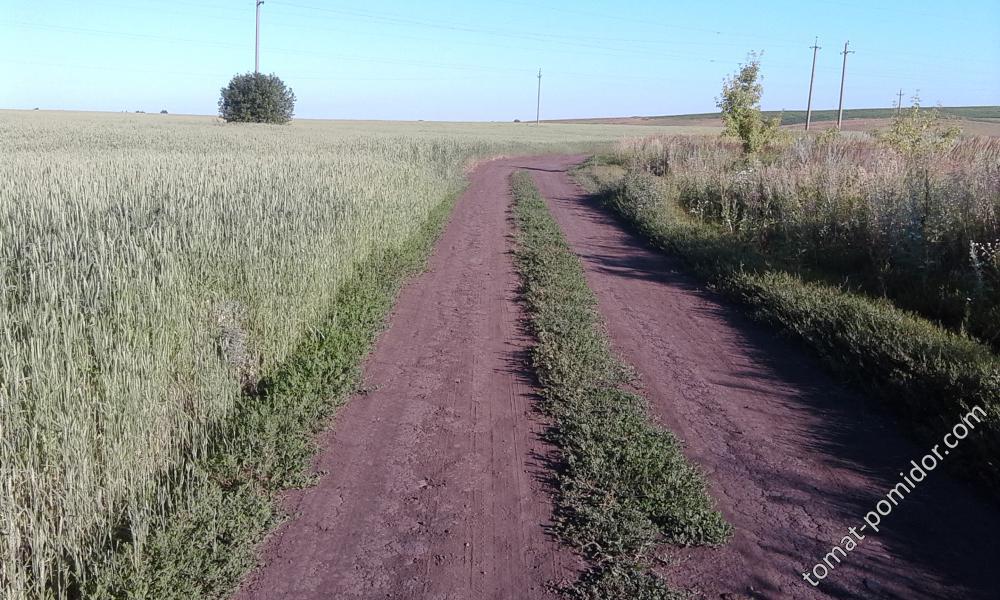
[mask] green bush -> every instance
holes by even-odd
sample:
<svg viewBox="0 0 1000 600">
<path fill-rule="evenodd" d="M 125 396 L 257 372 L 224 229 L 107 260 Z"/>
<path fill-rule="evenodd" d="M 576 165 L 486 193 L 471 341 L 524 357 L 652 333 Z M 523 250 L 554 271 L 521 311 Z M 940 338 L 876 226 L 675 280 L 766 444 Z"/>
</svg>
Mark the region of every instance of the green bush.
<svg viewBox="0 0 1000 600">
<path fill-rule="evenodd" d="M 228 122 L 242 122 L 284 124 L 290 121 L 293 117 L 296 98 L 292 90 L 286 86 L 282 80 L 276 76 L 257 73 L 248 73 L 235 76 L 226 87 L 222 89 L 218 105 L 220 116 Z"/>
</svg>

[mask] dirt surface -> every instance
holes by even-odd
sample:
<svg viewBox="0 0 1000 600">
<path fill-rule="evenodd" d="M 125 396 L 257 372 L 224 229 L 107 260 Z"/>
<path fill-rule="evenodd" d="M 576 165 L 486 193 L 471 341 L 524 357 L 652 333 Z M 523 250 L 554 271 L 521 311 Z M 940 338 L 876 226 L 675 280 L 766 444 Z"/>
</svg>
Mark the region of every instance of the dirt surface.
<svg viewBox="0 0 1000 600">
<path fill-rule="evenodd" d="M 512 230 L 508 177 L 517 161 L 489 161 L 475 170 L 430 261 L 428 269 L 403 289 L 391 320 L 364 369 L 367 394 L 356 395 L 339 412 L 331 429 L 320 436 L 321 451 L 314 464 L 322 475 L 315 487 L 288 494 L 285 505 L 292 518 L 275 531 L 260 549 L 260 564 L 235 595 L 239 599 L 336 599 L 359 598 L 428 599 L 530 599 L 551 597 L 546 583 L 573 581 L 581 564 L 546 531 L 553 513 L 546 482 L 552 473 L 546 464 L 552 450 L 538 439 L 544 424 L 533 409 L 533 382 L 525 371 L 528 341 L 521 330 L 522 309 L 517 300 L 518 281 L 511 258 Z M 560 169 L 572 160 L 536 159 L 529 164 Z"/>
<path fill-rule="evenodd" d="M 656 416 L 685 442 L 687 455 L 708 473 L 711 493 L 736 531 L 730 543 L 721 548 L 665 549 L 663 574 L 673 585 L 691 589 L 703 598 L 899 598 L 903 599 L 1000 598 L 996 567 L 1000 564 L 1000 512 L 939 470 L 933 472 L 883 520 L 880 533 L 860 532 L 866 538 L 815 588 L 804 581 L 801 572 L 812 569 L 852 528 L 864 525 L 863 518 L 897 481 L 899 471 L 931 450 L 911 444 L 874 402 L 836 384 L 801 347 L 742 317 L 739 309 L 720 300 L 684 274 L 676 261 L 652 250 L 622 228 L 613 217 L 586 199 L 562 169 L 524 160 L 583 264 L 618 353 L 636 368 Z"/>
<path fill-rule="evenodd" d="M 708 473 L 712 493 L 736 533 L 724 548 L 664 549 L 666 579 L 705 598 L 998 598 L 1000 590 L 992 580 L 1000 557 L 999 513 L 938 470 L 933 473 L 815 589 L 800 576 L 823 558 L 896 482 L 899 470 L 929 450 L 909 443 L 886 414 L 859 395 L 837 385 L 797 346 L 745 318 L 684 274 L 675 261 L 652 251 L 586 198 L 565 172 L 582 157 L 495 160 L 477 167 L 425 272 L 403 289 L 389 326 L 365 366 L 366 393 L 353 397 L 320 440 L 318 486 L 288 494 L 285 507 L 293 516 L 269 537 L 260 550 L 260 564 L 235 595 L 239 599 L 330 598 L 527 599 L 552 597 L 546 584 L 574 580 L 582 564 L 547 533 L 552 511 L 547 489 L 552 449 L 538 439 L 544 424 L 533 410 L 532 380 L 525 370 L 528 341 L 519 326 L 522 315 L 510 252 L 512 227 L 507 177 L 516 167 L 531 171 L 584 266 L 617 350 L 638 371 L 656 416 L 685 442 L 687 455 Z"/>
</svg>

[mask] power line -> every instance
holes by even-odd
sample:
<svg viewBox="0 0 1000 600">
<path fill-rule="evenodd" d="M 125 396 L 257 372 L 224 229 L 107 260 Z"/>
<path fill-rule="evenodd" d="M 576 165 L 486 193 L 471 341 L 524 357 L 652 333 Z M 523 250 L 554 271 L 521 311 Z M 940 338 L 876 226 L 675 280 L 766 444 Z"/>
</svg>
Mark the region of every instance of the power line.
<svg viewBox="0 0 1000 600">
<path fill-rule="evenodd" d="M 611 14 L 551 7 L 529 2 L 519 2 L 511 0 L 507 0 L 503 3 L 530 7 L 534 9 L 542 9 L 564 14 L 574 14 L 595 17 L 606 20 L 616 20 L 626 22 L 638 23 L 659 28 L 680 30 L 718 35 L 725 35 L 729 37 L 741 37 L 755 39 L 763 39 L 774 40 L 779 39 L 738 32 L 729 32 L 712 29 L 687 26 L 683 25 L 652 22 L 648 20 L 625 17 Z M 800 44 L 800 42 L 788 40 L 779 40 L 782 44 L 791 46 Z"/>
<path fill-rule="evenodd" d="M 219 47 L 237 47 L 231 44 L 208 41 L 174 38 L 148 34 L 137 34 L 126 32 L 121 32 L 31 23 L 15 22 L 11 24 L 17 27 L 40 29 L 49 29 L 59 31 L 69 31 L 77 33 L 102 35 L 136 39 L 155 39 L 167 41 L 182 41 L 186 43 L 208 45 Z M 571 54 L 579 56 L 581 52 L 576 47 L 594 48 L 602 51 L 590 54 L 604 56 L 625 55 L 636 55 L 646 57 L 652 56 L 650 52 L 638 50 L 632 50 L 586 45 L 570 45 L 574 47 Z M 702 60 L 713 63 L 730 62 L 722 59 L 706 58 L 698 55 L 688 54 L 656 52 L 655 56 L 681 58 L 692 60 Z M 297 52 L 301 54 L 314 54 L 319 57 L 323 55 L 293 50 L 284 49 L 283 52 L 288 53 Z M 489 45 L 495 47 L 510 48 L 509 44 L 504 45 L 477 43 L 475 45 Z M 423 41 L 429 39 L 409 36 L 409 39 Z M 330 28 L 311 28 L 317 31 L 330 31 Z M 300 26 L 295 26 L 297 30 L 307 29 Z M 540 40 L 535 40 L 541 43 L 546 43 Z M 276 47 L 271 51 L 278 51 Z"/>
<path fill-rule="evenodd" d="M 498 66 L 490 66 L 454 63 L 440 63 L 429 61 L 419 61 L 357 55 L 329 54 L 282 48 L 270 48 L 272 52 L 284 54 L 303 55 L 318 58 L 324 58 L 351 61 L 372 62 L 395 65 L 416 66 L 465 70 L 472 70 L 493 72 L 504 71 L 524 73 L 529 69 Z M 29 23 L 11 23 L 12 26 L 78 33 L 82 34 L 133 39 L 146 39 L 171 43 L 181 42 L 188 44 L 195 44 L 213 47 L 244 50 L 245 46 L 238 44 L 154 35 L 91 29 Z"/>
<path fill-rule="evenodd" d="M 607 49 L 606 42 L 615 42 L 659 45 L 724 46 L 746 47 L 746 43 L 736 42 L 695 41 L 670 39 L 664 40 L 621 38 L 610 38 L 606 36 L 582 36 L 578 34 L 562 35 L 547 33 L 515 32 L 483 29 L 465 25 L 446 25 L 452 29 L 462 27 L 466 30 L 493 35 L 526 35 L 541 38 L 533 41 L 545 42 L 555 38 L 572 41 L 584 39 L 601 44 L 601 49 Z M 508 0 L 504 4 L 528 6 L 565 14 L 574 14 L 598 17 L 602 19 L 638 23 L 664 28 L 737 37 L 743 37 L 767 41 L 769 46 L 798 46 L 799 42 L 766 36 L 652 22 L 646 19 L 637 19 L 601 13 L 541 6 L 531 3 Z M 942 61 L 965 64 L 972 62 L 995 65 L 996 61 L 984 58 L 964 56 L 960 57 L 937 54 L 891 51 L 881 51 L 880 55 L 919 57 L 919 61 L 908 61 L 924 68 L 929 62 Z M 387 19 L 402 19 L 406 18 L 383 13 L 350 11 L 288 3 L 283 3 L 287 6 L 313 11 L 337 12 L 337 21 L 345 20 L 348 15 L 355 15 L 358 21 L 381 19 L 375 22 L 383 22 Z M 185 2 L 181 0 L 169 0 L 169 6 L 176 5 L 231 12 L 231 7 L 203 3 Z M 138 6 L 97 0 L 87 5 L 101 5 L 136 10 Z M 242 21 L 241 17 L 224 17 L 217 14 L 197 13 L 208 18 Z M 167 14 L 188 15 L 192 12 L 161 11 Z M 403 24 L 411 26 L 426 22 L 410 20 Z M 310 16 L 311 20 L 332 18 L 314 15 Z M 434 28 L 446 27 L 438 20 Z M 301 30 L 301 24 L 289 24 Z M 147 0 L 147 3 L 156 4 L 157 0 Z M 409 39 L 428 39 L 409 36 Z M 407 37 L 394 34 L 394 38 Z M 344 29 L 339 31 L 352 31 Z"/>
<path fill-rule="evenodd" d="M 162 41 L 167 42 L 180 42 L 220 48 L 241 48 L 245 47 L 228 43 L 205 40 L 200 40 L 150 34 L 103 30 L 68 26 L 21 22 L 7 22 L 2 24 L 18 28 L 47 30 L 110 37 L 117 37 L 129 39 Z"/>
<path fill-rule="evenodd" d="M 324 53 L 277 47 L 270 47 L 272 53 L 307 56 L 316 58 L 395 65 L 489 72 L 504 71 L 514 73 L 525 73 L 528 69 L 504 66 L 491 66 L 478 64 L 444 63 L 429 61 L 422 61 L 355 55 Z M 66 32 L 103 37 L 118 37 L 127 39 L 148 40 L 167 43 L 179 42 L 191 45 L 200 45 L 230 49 L 244 49 L 243 45 L 215 41 L 136 33 L 32 23 L 15 22 L 8 24 L 18 27 Z M 583 79 L 625 79 L 659 81 L 677 81 L 674 77 L 645 77 L 614 74 L 585 73 L 561 71 L 561 74 Z M 712 59 L 712 62 L 723 62 Z"/>
<path fill-rule="evenodd" d="M 302 55 L 317 58 L 354 62 L 373 63 L 397 66 L 411 66 L 457 70 L 475 71 L 494 74 L 501 72 L 507 72 L 513 74 L 529 72 L 529 69 L 513 67 L 409 60 L 369 56 L 319 53 L 278 47 L 270 50 L 280 54 Z M 229 49 L 243 49 L 244 45 L 195 39 L 92 29 L 28 23 L 12 23 L 17 27 L 21 27 L 110 37 L 149 40 L 173 44 L 177 42 Z M 563 71 L 557 73 L 579 79 L 599 79 L 665 81 L 677 81 L 674 77 L 645 77 L 616 74 L 587 73 Z M 444 79 L 438 78 L 351 78 L 351 80 L 394 81 L 438 81 Z M 18 64 L 43 64 L 51 66 L 72 66 L 65 63 L 32 63 L 25 61 L 4 60 L 3 62 Z M 302 79 L 342 80 L 340 78 L 316 76 L 303 76 Z M 176 71 L 168 71 L 172 73 L 201 76 L 215 76 L 215 74 L 205 74 Z"/>
<path fill-rule="evenodd" d="M 524 73 L 527 69 L 514 67 L 432 62 L 357 55 L 319 53 L 294 49 L 275 47 L 269 49 L 274 53 L 344 61 L 470 71 Z M 210 47 L 243 50 L 245 45 L 206 40 L 138 33 L 93 29 L 55 25 L 19 22 L 3 23 L 15 27 L 66 32 L 103 37 L 118 37 L 126 39 L 148 40 L 166 43 L 174 43 L 179 42 L 190 45 L 195 44 Z M 603 74 L 592 72 L 550 71 L 550 72 L 580 79 L 598 80 L 677 81 L 673 76 L 649 77 L 619 74 Z M 908 79 L 916 82 L 925 81 L 925 78 L 909 77 L 895 73 L 886 72 L 879 74 L 867 73 L 854 74 L 855 78 L 880 80 L 889 79 Z M 768 68 L 798 70 L 802 66 L 778 62 L 768 61 Z M 716 59 L 701 59 L 714 63 L 730 62 Z M 825 72 L 833 72 L 833 69 L 818 69 Z"/>
<path fill-rule="evenodd" d="M 890 6 L 881 6 L 877 3 L 867 2 L 860 4 L 832 1 L 834 0 L 814 0 L 814 3 L 858 9 L 880 11 L 892 13 L 892 19 L 898 19 L 902 16 L 922 16 L 931 17 L 937 20 L 946 19 L 964 23 L 974 23 L 978 24 L 978 21 L 963 18 L 955 19 L 962 14 L 960 11 L 943 11 L 939 12 L 917 11 L 908 9 L 902 13 L 896 7 Z"/>
<path fill-rule="evenodd" d="M 337 20 L 356 20 L 399 25 L 411 28 L 431 28 L 512 38 L 546 45 L 546 50 L 560 52 L 548 46 L 558 45 L 574 48 L 573 53 L 580 54 L 579 48 L 597 49 L 602 56 L 611 56 L 615 53 L 638 55 L 652 59 L 672 57 L 716 63 L 729 63 L 727 59 L 709 58 L 703 55 L 665 52 L 631 48 L 618 48 L 586 43 L 582 40 L 603 40 L 634 44 L 652 44 L 728 45 L 714 42 L 691 42 L 593 37 L 536 32 L 513 32 L 508 30 L 483 28 L 434 20 L 418 19 L 370 11 L 327 8 L 274 0 L 274 4 L 321 13 L 307 18 L 314 19 L 333 19 L 335 14 Z M 487 72 L 504 71 L 523 73 L 526 69 L 495 66 L 422 62 L 381 57 L 322 54 L 309 51 L 268 47 L 272 52 L 340 60 Z M 173 41 L 225 48 L 245 48 L 245 46 L 201 40 L 187 40 L 162 36 L 23 23 L 16 26 L 40 28 L 96 35 L 164 41 Z M 579 79 L 627 79 L 657 81 L 673 79 L 668 77 L 643 77 L 618 74 L 577 73 L 561 72 L 557 70 L 548 74 L 572 75 Z M 926 81 L 926 77 L 908 77 L 881 70 L 877 73 L 863 71 L 852 76 L 861 79 L 910 79 L 914 81 Z M 724 33 L 709 29 L 653 23 L 638 19 L 618 18 L 618 20 L 640 22 L 662 27 L 719 34 Z M 259 71 L 259 49 L 260 7 L 264 0 L 257 0 L 257 30 L 255 44 L 255 71 Z M 172 0 L 170 4 L 229 11 L 229 7 Z M 614 18 L 610 15 L 542 7 L 553 11 Z M 808 105 L 811 109 L 813 86 L 816 68 L 816 53 L 814 49 L 813 71 L 811 77 Z M 802 66 L 769 62 L 768 67 L 798 69 Z M 841 110 L 847 57 L 845 53 L 841 81 Z M 299 25 L 288 25 L 298 30 L 307 29 Z M 766 38 L 739 34 L 728 34 L 734 36 Z M 226 19 L 215 13 L 214 18 Z M 331 31 L 328 27 L 315 30 Z M 468 41 L 462 43 L 489 44 Z M 963 73 L 972 76 L 966 68 Z M 821 71 L 833 71 L 820 67 Z M 410 37 L 417 40 L 428 38 Z M 299 16 L 292 12 L 289 16 Z"/>
<path fill-rule="evenodd" d="M 583 55 L 610 57 L 618 56 L 629 57 L 635 56 L 650 59 L 658 59 L 666 57 L 717 63 L 731 62 L 731 60 L 716 57 L 710 58 L 704 55 L 674 52 L 666 52 L 654 49 L 630 49 L 604 45 L 554 43 L 557 47 L 553 47 L 553 43 L 540 39 L 526 39 L 522 41 L 533 42 L 542 46 L 539 48 L 548 54 L 559 53 L 577 57 Z M 320 31 L 326 33 L 333 31 L 356 33 L 356 29 L 333 28 L 325 26 L 309 27 L 272 20 L 272 25 L 286 25 L 298 32 L 306 30 Z M 474 40 L 446 40 L 464 46 L 477 46 L 510 49 L 510 44 L 502 42 L 489 42 L 478 38 Z M 439 36 L 435 37 L 418 36 L 395 33 L 392 36 L 394 40 L 404 39 L 439 44 L 443 42 Z M 350 16 L 344 18 L 350 21 Z"/>
<path fill-rule="evenodd" d="M 420 27 L 479 34 L 559 45 L 575 48 L 588 48 L 601 50 L 606 55 L 608 50 L 623 53 L 649 57 L 653 51 L 609 46 L 608 41 L 616 42 L 658 44 L 681 43 L 676 41 L 652 40 L 632 40 L 601 37 L 588 37 L 577 34 L 567 35 L 525 31 L 515 31 L 477 27 L 468 25 L 416 19 L 374 12 L 313 6 L 275 0 L 273 3 L 292 8 L 339 15 L 341 19 L 350 19 L 395 25 L 404 25 L 409 28 Z M 676 54 L 672 55 L 679 58 L 701 58 L 695 55 Z M 662 52 L 656 51 L 656 56 L 665 56 Z M 580 40 L 590 40 L 590 43 Z"/>
<path fill-rule="evenodd" d="M 557 40 L 565 42 L 575 42 L 579 40 L 587 40 L 608 49 L 607 42 L 654 45 L 686 45 L 690 46 L 747 47 L 745 42 L 726 42 L 697 40 L 614 38 L 603 36 L 583 36 L 577 33 L 563 35 L 550 33 L 486 29 L 460 24 L 448 24 L 440 21 L 434 22 L 406 20 L 402 17 L 387 14 L 333 9 L 326 7 L 309 6 L 282 2 L 271 2 L 304 10 L 336 13 L 338 22 L 352 19 L 364 22 L 372 21 L 382 23 L 390 21 L 409 26 L 440 28 L 508 37 L 515 36 L 519 39 L 531 38 L 535 41 L 547 43 Z M 194 14 L 208 18 L 243 22 L 241 17 L 226 17 L 213 13 L 200 13 L 159 10 L 159 14 L 169 14 L 183 16 Z M 172 0 L 168 3 L 171 7 L 176 5 L 219 10 L 229 10 L 225 7 Z M 122 8 L 136 9 L 134 5 L 123 4 L 104 1 L 96 1 L 88 4 Z M 332 18 L 319 15 L 310 15 L 309 20 Z M 393 38 L 427 39 L 393 34 Z M 289 26 L 304 29 L 299 23 L 288 23 Z M 509 45 L 502 46 L 493 43 L 492 46 L 509 48 Z M 712 31 L 693 28 L 687 28 L 696 31 Z M 770 45 L 791 45 L 790 42 Z M 353 31 L 348 28 L 339 31 Z M 293 13 L 285 13 L 297 16 Z M 741 34 L 730 34 L 736 36 Z"/>
<path fill-rule="evenodd" d="M 0 59 L 0 63 L 63 68 L 76 70 L 85 69 L 114 72 L 151 73 L 203 78 L 224 79 L 231 75 L 226 73 L 214 73 L 142 68 L 125 68 L 118 66 L 104 66 L 100 65 L 28 60 Z M 496 80 L 497 74 L 485 74 L 481 76 L 469 77 L 357 77 L 350 74 L 327 73 L 320 75 L 290 72 L 286 74 L 287 78 L 295 80 L 341 81 L 422 81 L 426 82 L 437 81 L 467 81 Z"/>
<path fill-rule="evenodd" d="M 602 56 L 618 53 L 630 54 L 653 58 L 671 57 L 706 61 L 712 63 L 729 63 L 727 59 L 711 58 L 694 54 L 656 52 L 609 47 L 605 45 L 595 46 L 584 44 L 568 44 L 572 46 L 599 49 Z M 278 1 L 277 3 L 293 7 L 305 8 L 309 10 L 352 14 L 353 15 L 362 15 L 362 18 L 375 18 L 384 20 L 388 17 L 374 13 L 360 13 L 356 11 L 340 11 L 333 9 L 314 7 Z M 541 43 L 545 43 L 544 39 L 538 36 L 543 34 L 516 34 L 518 38 Z M 502 31 L 468 28 L 458 28 L 464 30 L 482 32 L 492 35 L 511 35 Z M 408 24 L 420 24 L 425 26 L 455 28 L 438 24 L 430 24 L 420 21 L 393 19 Z M 889 74 L 885 75 L 869 74 L 861 74 L 861 78 L 888 78 L 899 79 L 899 75 Z M 769 68 L 778 67 L 784 67 L 788 69 L 798 69 L 800 65 L 792 65 L 768 61 Z M 908 77 L 914 81 L 926 81 L 926 77 Z M 410 36 L 410 39 L 422 40 L 427 38 L 418 38 Z M 329 27 L 316 30 L 329 31 Z M 472 42 L 478 45 L 487 45 L 480 42 Z M 296 29 L 304 29 L 300 26 L 296 25 Z M 579 50 L 574 50 L 574 54 L 579 54 Z M 547 36 L 560 38 L 566 36 Z M 558 44 L 567 44 L 564 42 L 554 42 Z"/>
</svg>

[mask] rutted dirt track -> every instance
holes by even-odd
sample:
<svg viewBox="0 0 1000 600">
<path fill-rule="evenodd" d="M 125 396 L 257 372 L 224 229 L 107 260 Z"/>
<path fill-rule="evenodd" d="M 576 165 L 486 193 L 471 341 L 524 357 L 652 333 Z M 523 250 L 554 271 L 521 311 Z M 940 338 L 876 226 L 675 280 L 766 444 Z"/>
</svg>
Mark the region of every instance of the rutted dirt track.
<svg viewBox="0 0 1000 600">
<path fill-rule="evenodd" d="M 529 169 L 584 266 L 618 352 L 637 369 L 656 415 L 685 441 L 687 455 L 708 473 L 713 495 L 736 532 L 725 548 L 669 550 L 664 575 L 676 586 L 696 589 L 707 598 L 783 598 L 998 598 L 995 570 L 1000 561 L 1000 516 L 937 470 L 887 518 L 881 533 L 869 536 L 816 590 L 800 579 L 885 494 L 903 465 L 927 451 L 904 440 L 890 418 L 830 380 L 799 348 L 739 316 L 739 311 L 702 290 L 669 259 L 651 251 L 581 193 L 566 172 L 582 156 L 495 160 L 477 168 L 425 272 L 402 291 L 388 328 L 365 365 L 365 389 L 340 410 L 331 429 L 320 437 L 318 486 L 288 494 L 285 506 L 293 516 L 269 537 L 260 551 L 260 567 L 246 578 L 237 599 L 383 598 L 406 599 L 530 599 L 551 597 L 545 583 L 573 580 L 582 565 L 546 531 L 553 511 L 546 489 L 551 449 L 538 438 L 544 424 L 532 409 L 532 382 L 525 370 L 528 342 L 519 326 L 522 315 L 510 252 L 512 227 L 507 176 L 517 168 Z"/>
<path fill-rule="evenodd" d="M 930 450 L 908 442 L 885 414 L 859 395 L 837 385 L 797 346 L 741 316 L 739 309 L 720 300 L 683 273 L 677 262 L 651 250 L 581 192 L 565 172 L 538 168 L 532 174 L 572 247 L 581 258 L 617 351 L 637 369 L 656 416 L 686 442 L 686 454 L 709 474 L 711 492 L 736 533 L 724 548 L 667 551 L 664 574 L 673 584 L 700 591 L 704 598 L 764 597 L 769 598 L 898 598 L 903 599 L 1000 598 L 996 567 L 1000 564 L 1000 512 L 936 470 L 885 519 L 880 533 L 870 535 L 815 589 L 801 578 L 853 527 L 898 480 L 898 471 Z"/>
<path fill-rule="evenodd" d="M 367 394 L 355 396 L 340 410 L 330 431 L 321 436 L 316 468 L 323 474 L 317 486 L 288 495 L 286 507 L 293 516 L 263 544 L 260 568 L 249 576 L 236 598 L 244 599 L 318 599 L 377 598 L 410 599 L 530 599 L 551 597 L 545 583 L 576 579 L 577 559 L 546 532 L 553 512 L 543 480 L 551 474 L 544 463 L 551 449 L 538 440 L 543 424 L 533 410 L 532 379 L 524 372 L 528 342 L 520 329 L 523 313 L 517 299 L 518 281 L 511 258 L 513 227 L 508 189 L 512 161 L 494 161 L 478 167 L 465 194 L 461 197 L 426 271 L 403 289 L 389 325 L 364 368 Z"/>
</svg>

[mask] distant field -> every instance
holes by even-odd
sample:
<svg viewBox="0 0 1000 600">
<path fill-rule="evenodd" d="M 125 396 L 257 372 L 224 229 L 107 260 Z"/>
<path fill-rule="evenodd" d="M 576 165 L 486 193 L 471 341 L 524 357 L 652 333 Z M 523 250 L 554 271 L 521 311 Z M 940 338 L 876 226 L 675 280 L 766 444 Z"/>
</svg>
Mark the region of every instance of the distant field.
<svg viewBox="0 0 1000 600">
<path fill-rule="evenodd" d="M 1000 106 L 979 106 L 975 107 L 944 107 L 938 108 L 942 113 L 965 120 L 992 119 L 1000 119 Z M 896 108 L 873 108 L 871 109 L 853 109 L 844 111 L 845 119 L 891 119 L 896 112 Z M 806 120 L 806 111 L 768 111 L 767 116 L 782 116 L 782 125 L 789 125 L 804 124 Z M 837 110 L 818 110 L 813 112 L 813 121 L 835 121 L 837 117 Z"/>
<path fill-rule="evenodd" d="M 700 127 L 722 127 L 720 113 L 698 113 L 684 115 L 662 116 L 639 116 L 558 120 L 548 121 L 552 123 L 575 124 L 649 126 Z M 966 134 L 979 135 L 1000 136 L 1000 106 L 973 106 L 971 107 L 940 107 L 941 112 L 957 119 L 959 125 Z M 885 126 L 895 113 L 895 108 L 869 108 L 844 110 L 844 129 L 851 131 L 865 131 Z M 765 111 L 765 115 L 769 117 L 780 116 L 782 125 L 792 129 L 802 129 L 806 119 L 806 111 L 795 111 Z M 837 120 L 837 110 L 818 110 L 813 112 L 813 121 L 820 128 L 829 126 Z"/>
<path fill-rule="evenodd" d="M 537 145 L 539 150 L 572 150 L 568 145 L 613 142 L 625 137 L 664 134 L 709 134 L 718 132 L 719 123 L 675 122 L 662 124 L 662 131 L 650 131 L 649 126 L 656 123 L 633 123 L 636 129 L 622 128 L 619 123 L 604 123 L 615 127 L 594 127 L 601 119 L 582 127 L 571 121 L 543 122 L 543 127 L 535 128 L 535 123 L 356 120 L 296 119 L 284 128 L 264 127 L 275 136 L 297 136 L 324 141 L 359 137 L 437 139 L 487 141 L 513 146 L 519 145 L 524 152 Z M 109 112 L 0 110 L 0 132 L 17 124 L 30 124 L 50 129 L 60 126 L 76 129 L 91 127 L 108 127 L 109 135 L 124 128 L 159 129 L 174 135 L 184 132 L 203 132 L 239 128 L 235 125 L 227 126 L 216 116 L 144 113 L 117 113 Z M 561 148 L 552 149 L 551 144 L 562 144 Z"/>
</svg>

